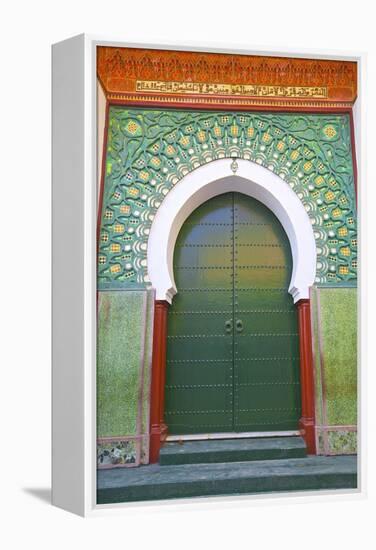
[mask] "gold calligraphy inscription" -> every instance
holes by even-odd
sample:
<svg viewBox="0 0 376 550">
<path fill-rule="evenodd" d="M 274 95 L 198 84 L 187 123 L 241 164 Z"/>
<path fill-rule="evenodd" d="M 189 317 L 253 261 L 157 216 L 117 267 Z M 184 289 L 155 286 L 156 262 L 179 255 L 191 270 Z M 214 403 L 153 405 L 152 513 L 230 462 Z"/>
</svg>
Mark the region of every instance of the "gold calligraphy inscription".
<svg viewBox="0 0 376 550">
<path fill-rule="evenodd" d="M 258 85 L 246 84 L 225 84 L 193 82 L 160 81 L 148 80 L 136 80 L 136 91 L 143 92 L 159 93 L 188 94 L 231 95 L 261 97 L 280 97 L 289 98 L 307 97 L 311 98 L 324 99 L 328 97 L 328 91 L 327 87 L 319 87 L 311 86 L 307 87 L 301 86 Z"/>
</svg>

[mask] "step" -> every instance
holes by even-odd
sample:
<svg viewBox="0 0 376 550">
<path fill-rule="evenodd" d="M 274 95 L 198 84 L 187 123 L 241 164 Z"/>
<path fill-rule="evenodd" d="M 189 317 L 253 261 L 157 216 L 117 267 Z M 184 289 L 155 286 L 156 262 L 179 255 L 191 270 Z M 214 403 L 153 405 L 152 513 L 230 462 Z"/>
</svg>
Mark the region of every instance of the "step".
<svg viewBox="0 0 376 550">
<path fill-rule="evenodd" d="M 160 465 L 207 463 L 235 462 L 292 458 L 302 458 L 306 456 L 306 446 L 304 440 L 298 436 L 291 436 L 289 437 L 279 437 L 257 438 L 217 440 L 195 441 L 185 441 L 181 442 L 167 443 L 162 447 L 160 455 Z"/>
<path fill-rule="evenodd" d="M 302 458 L 246 462 L 203 464 L 190 464 L 163 466 L 156 464 L 131 468 L 119 468 L 97 471 L 97 504 L 110 503 L 220 495 L 230 495 L 311 490 L 348 489 L 357 487 L 357 456 L 347 456 L 310 456 Z"/>
</svg>

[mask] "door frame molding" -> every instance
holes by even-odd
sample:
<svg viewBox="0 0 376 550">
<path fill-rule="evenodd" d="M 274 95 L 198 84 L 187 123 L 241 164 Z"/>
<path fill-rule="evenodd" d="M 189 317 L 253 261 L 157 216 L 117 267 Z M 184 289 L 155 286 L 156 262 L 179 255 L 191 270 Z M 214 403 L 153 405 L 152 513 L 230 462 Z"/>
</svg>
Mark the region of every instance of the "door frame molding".
<svg viewBox="0 0 376 550">
<path fill-rule="evenodd" d="M 147 251 L 148 273 L 156 294 L 153 341 L 152 379 L 151 383 L 150 462 L 158 462 L 160 449 L 167 436 L 167 427 L 164 422 L 164 387 L 166 364 L 168 307 L 177 291 L 173 270 L 173 257 L 176 240 L 183 223 L 195 209 L 208 200 L 218 195 L 229 192 L 239 192 L 250 196 L 261 202 L 273 212 L 282 225 L 289 239 L 293 261 L 293 268 L 289 291 L 293 298 L 298 311 L 302 416 L 299 422 L 299 429 L 306 442 L 308 453 L 316 454 L 315 433 L 315 412 L 312 343 L 309 290 L 314 282 L 316 270 L 316 250 L 315 239 L 310 219 L 302 203 L 295 193 L 283 179 L 269 170 L 251 161 L 227 158 L 213 161 L 185 175 L 168 194 L 158 209 L 151 227 Z"/>
</svg>

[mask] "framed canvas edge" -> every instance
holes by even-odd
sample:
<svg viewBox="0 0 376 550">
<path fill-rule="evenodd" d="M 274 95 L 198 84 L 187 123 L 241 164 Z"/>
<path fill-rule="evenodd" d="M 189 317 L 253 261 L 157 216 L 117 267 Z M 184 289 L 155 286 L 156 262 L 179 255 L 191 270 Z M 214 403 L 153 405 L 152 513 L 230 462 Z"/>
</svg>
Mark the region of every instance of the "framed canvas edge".
<svg viewBox="0 0 376 550">
<path fill-rule="evenodd" d="M 81 448 L 78 441 L 74 440 L 53 414 L 52 432 L 54 441 L 67 448 L 74 444 L 78 448 L 79 462 L 64 469 L 52 452 L 53 480 L 53 504 L 83 516 L 118 514 L 129 508 L 145 507 L 150 510 L 163 505 L 167 509 L 183 505 L 189 507 L 199 505 L 203 507 L 224 505 L 249 506 L 265 499 L 280 503 L 300 502 L 312 502 L 344 499 L 357 499 L 366 497 L 366 453 L 363 429 L 365 420 L 366 398 L 364 390 L 366 374 L 360 364 L 366 359 L 366 313 L 365 304 L 366 282 L 364 265 L 360 270 L 360 281 L 358 299 L 358 398 L 360 449 L 358 456 L 359 475 L 358 490 L 313 491 L 222 497 L 203 497 L 170 501 L 163 501 L 96 505 L 96 266 L 97 164 L 96 127 L 97 123 L 96 100 L 97 89 L 96 68 L 96 47 L 103 46 L 185 50 L 219 53 L 234 53 L 254 55 L 271 55 L 285 57 L 332 59 L 354 61 L 358 62 L 358 76 L 359 94 L 353 109 L 355 130 L 355 142 L 358 164 L 358 180 L 364 182 L 358 186 L 361 236 L 360 243 L 361 259 L 364 259 L 365 241 L 364 237 L 366 220 L 362 207 L 367 199 L 364 181 L 365 167 L 364 143 L 366 115 L 365 90 L 366 52 L 353 53 L 315 49 L 299 50 L 292 48 L 254 47 L 214 43 L 161 43 L 129 42 L 96 35 L 82 34 L 54 44 L 53 48 L 69 46 L 74 40 L 81 39 L 83 50 L 84 93 L 82 107 L 83 125 L 82 129 L 83 147 L 82 164 L 77 168 L 76 181 L 78 186 L 83 186 L 83 203 L 81 207 L 83 214 L 82 240 L 83 248 L 81 305 L 83 320 L 83 360 L 77 356 L 77 365 L 83 380 L 81 396 L 83 403 L 83 415 L 79 420 L 84 435 Z M 72 467 L 76 468 L 82 481 L 77 501 L 69 505 L 65 504 L 61 494 L 56 493 L 56 478 L 60 479 L 60 487 L 65 485 L 67 493 L 71 487 L 69 476 Z M 53 248 L 63 237 L 63 228 L 53 221 Z M 69 382 L 57 388 L 53 376 L 53 396 L 69 392 Z M 53 337 L 53 351 L 69 344 L 69 338 L 58 341 Z M 63 314 L 69 323 L 69 308 Z M 55 151 L 55 156 L 64 155 L 65 151 Z M 53 103 L 52 120 L 57 115 Z M 59 366 L 53 361 L 53 373 Z M 57 276 L 53 265 L 53 279 Z M 57 417 L 61 418 L 61 411 L 57 411 Z M 55 162 L 53 157 L 53 180 Z M 54 253 L 59 256 L 59 248 Z"/>
</svg>

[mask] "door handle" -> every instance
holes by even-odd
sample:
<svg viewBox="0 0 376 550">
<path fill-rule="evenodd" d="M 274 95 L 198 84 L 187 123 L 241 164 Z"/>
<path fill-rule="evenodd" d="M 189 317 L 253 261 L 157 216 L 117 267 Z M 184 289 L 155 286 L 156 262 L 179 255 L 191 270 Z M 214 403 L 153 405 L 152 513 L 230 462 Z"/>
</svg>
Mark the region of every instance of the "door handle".
<svg viewBox="0 0 376 550">
<path fill-rule="evenodd" d="M 225 323 L 225 329 L 227 333 L 231 333 L 232 331 L 232 320 L 227 320 Z"/>
<path fill-rule="evenodd" d="M 235 324 L 236 328 L 237 333 L 238 332 L 242 332 L 243 330 L 243 324 L 242 320 L 238 319 L 238 321 L 237 319 Z"/>
</svg>

